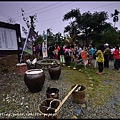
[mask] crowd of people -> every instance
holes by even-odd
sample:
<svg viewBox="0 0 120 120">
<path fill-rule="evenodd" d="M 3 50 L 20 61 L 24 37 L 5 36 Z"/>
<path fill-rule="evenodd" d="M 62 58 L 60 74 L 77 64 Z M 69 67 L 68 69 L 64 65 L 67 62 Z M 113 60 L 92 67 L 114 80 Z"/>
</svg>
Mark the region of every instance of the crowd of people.
<svg viewBox="0 0 120 120">
<path fill-rule="evenodd" d="M 119 70 L 120 66 L 120 45 L 119 44 L 113 47 L 114 46 L 109 46 L 109 44 L 107 43 L 103 45 L 100 45 L 96 53 L 97 60 L 99 71 L 96 73 L 101 74 L 103 74 L 103 69 L 106 68 L 108 69 L 109 67 L 109 62 L 110 60 L 113 61 L 114 66 L 113 70 Z"/>
<path fill-rule="evenodd" d="M 104 68 L 108 69 L 109 67 L 109 62 L 110 60 L 114 62 L 114 70 L 119 70 L 120 66 L 120 45 L 112 46 L 111 46 L 107 43 L 105 44 L 103 44 L 99 45 L 98 49 L 94 48 L 96 47 L 92 45 L 86 45 L 82 46 L 81 44 L 76 45 L 56 45 L 58 44 L 53 45 L 49 45 L 47 48 L 47 56 L 43 58 L 45 59 L 46 58 L 52 59 L 56 59 L 60 60 L 61 64 L 68 66 L 70 66 L 70 63 L 73 62 L 77 63 L 82 62 L 85 55 L 83 56 L 82 54 L 84 50 L 85 52 L 87 57 L 84 58 L 89 61 L 85 64 L 87 64 L 95 68 L 98 67 L 98 74 L 103 74 L 103 70 Z M 38 44 L 33 50 L 36 57 L 41 56 L 41 57 L 43 56 L 42 45 L 43 44 Z M 94 60 L 95 62 L 92 61 Z"/>
</svg>

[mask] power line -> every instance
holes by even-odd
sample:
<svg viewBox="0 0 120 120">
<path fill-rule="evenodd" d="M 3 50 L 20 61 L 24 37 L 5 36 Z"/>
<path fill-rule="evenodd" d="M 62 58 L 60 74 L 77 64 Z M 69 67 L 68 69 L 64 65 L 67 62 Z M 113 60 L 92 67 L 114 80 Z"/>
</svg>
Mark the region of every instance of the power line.
<svg viewBox="0 0 120 120">
<path fill-rule="evenodd" d="M 34 11 L 31 12 L 33 12 L 41 10 L 55 5 L 61 3 L 59 2 L 51 5 L 49 5 L 47 6 Z M 30 12 L 26 14 L 32 13 Z"/>
<path fill-rule="evenodd" d="M 38 14 L 50 11 L 51 10 L 55 9 L 59 7 L 65 6 L 66 5 L 71 3 L 66 3 L 66 4 L 55 7 L 47 10 L 36 13 Z M 38 11 L 38 10 L 37 9 L 37 11 Z M 17 20 L 18 20 L 18 19 L 17 18 Z"/>
<path fill-rule="evenodd" d="M 27 14 L 29 14 L 37 11 L 42 10 L 49 7 L 53 6 L 60 3 L 61 2 L 50 5 L 47 6 L 34 11 L 26 13 Z M 17 18 L 22 16 L 17 16 L 19 17 L 14 17 Z"/>
<path fill-rule="evenodd" d="M 66 3 L 66 4 L 55 7 L 44 11 L 38 13 L 38 14 L 41 13 L 46 12 L 50 10 L 57 9 L 55 8 L 61 7 L 70 3 Z"/>
<path fill-rule="evenodd" d="M 63 5 L 57 6 L 53 8 L 50 8 L 51 9 L 45 10 L 45 11 L 39 12 L 37 14 L 43 13 L 58 8 L 58 7 L 61 7 L 68 4 L 70 4 L 72 2 L 67 3 Z M 112 3 L 112 4 L 103 5 L 104 6 L 96 7 L 96 8 L 93 8 L 89 10 L 96 9 L 96 8 L 106 7 L 106 6 L 109 6 L 114 4 L 118 4 L 118 3 Z M 59 3 L 55 3 L 56 4 L 48 5 L 49 6 L 44 7 L 37 10 L 36 11 L 42 10 L 46 8 L 53 6 Z M 46 20 L 40 22 L 48 21 L 48 20 L 57 19 L 60 18 L 60 16 L 57 17 L 56 18 L 53 18 Z M 36 6 L 39 6 L 40 4 L 35 6 L 31 8 L 35 8 Z M 35 11 L 29 12 L 29 13 L 32 13 L 35 12 Z M 19 16 L 19 17 L 22 17 L 22 16 Z M 43 5 L 44 3 L 42 3 Z M 60 2 L 59 2 L 60 3 Z M 30 9 L 30 8 L 29 8 Z M 28 13 L 27 13 L 28 14 Z M 61 16 L 62 17 L 62 16 Z M 18 20 L 18 19 L 17 20 Z"/>
<path fill-rule="evenodd" d="M 50 20 L 57 19 L 63 16 L 58 16 L 58 17 L 47 19 L 49 20 L 38 21 L 41 22 L 45 22 Z M 118 3 L 113 3 L 111 4 L 110 4 L 98 7 L 97 8 L 99 8 L 111 5 L 116 4 Z M 93 9 L 97 9 L 95 8 L 90 9 L 92 10 Z"/>
<path fill-rule="evenodd" d="M 90 9 L 90 10 L 98 8 L 104 7 L 115 4 L 119 4 L 117 3 L 111 3 L 113 4 L 109 4 L 98 7 Z"/>
<path fill-rule="evenodd" d="M 63 16 L 59 16 L 54 18 L 53 18 L 41 21 L 38 22 L 43 22 L 55 19 L 61 18 Z"/>
<path fill-rule="evenodd" d="M 56 3 L 52 5 L 49 5 L 40 9 L 36 10 L 37 11 L 43 9 L 50 7 L 56 4 L 59 4 L 57 3 Z M 27 10 L 35 8 L 35 7 L 46 3 L 42 3 L 42 4 L 37 5 L 28 9 Z M 17 18 L 16 20 L 20 20 L 18 18 L 22 17 L 23 16 L 17 16 L 13 18 L 13 19 Z M 27 14 L 35 12 L 35 11 L 34 11 L 27 13 Z M 61 0 L 59 3 L 62 2 Z M 5 21 L 7 21 L 6 19 Z M 1 12 L 2 12 L 2 11 L 1 10 Z M 16 12 L 16 14 L 17 14 L 17 13 Z M 10 17 L 10 16 L 9 15 L 9 17 Z"/>
<path fill-rule="evenodd" d="M 104 5 L 104 6 L 97 7 L 97 8 L 105 7 L 110 5 L 117 4 L 117 3 L 112 3 L 112 4 Z M 60 18 L 60 17 L 53 18 L 46 20 L 40 22 L 45 22 L 45 21 L 52 20 L 52 19 L 57 19 Z M 96 9 L 96 8 L 93 8 L 89 10 Z M 62 16 L 61 17 L 62 17 Z"/>
<path fill-rule="evenodd" d="M 29 10 L 30 10 L 34 8 L 43 4 L 45 3 L 41 3 L 37 5 L 36 5 L 33 7 L 26 9 Z M 19 14 L 18 13 L 18 12 L 14 14 L 13 15 Z M 21 16 L 15 16 L 17 17 L 13 17 L 16 18 Z"/>
</svg>

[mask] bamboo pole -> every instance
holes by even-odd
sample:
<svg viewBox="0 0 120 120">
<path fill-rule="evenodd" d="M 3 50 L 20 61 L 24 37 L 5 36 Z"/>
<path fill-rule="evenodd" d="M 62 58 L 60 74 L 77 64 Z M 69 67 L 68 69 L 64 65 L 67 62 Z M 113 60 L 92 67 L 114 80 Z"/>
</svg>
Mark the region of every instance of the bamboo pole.
<svg viewBox="0 0 120 120">
<path fill-rule="evenodd" d="M 59 105 L 55 110 L 55 113 L 59 110 L 64 103 L 74 90 L 77 88 L 78 84 L 76 85 L 74 85 L 76 86 L 72 89 L 70 91 L 65 97 Z"/>
</svg>

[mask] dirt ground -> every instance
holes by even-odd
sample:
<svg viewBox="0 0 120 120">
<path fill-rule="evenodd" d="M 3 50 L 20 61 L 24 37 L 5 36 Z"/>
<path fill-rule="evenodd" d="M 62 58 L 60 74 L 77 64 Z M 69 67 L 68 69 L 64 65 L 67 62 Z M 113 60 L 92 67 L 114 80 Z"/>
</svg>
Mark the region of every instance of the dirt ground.
<svg viewBox="0 0 120 120">
<path fill-rule="evenodd" d="M 12 71 L 14 72 L 16 68 L 16 64 L 20 63 L 19 62 L 18 55 L 17 54 L 13 54 L 11 55 L 1 55 L 0 58 L 0 68 L 1 74 L 4 73 L 6 73 Z M 30 55 L 24 54 L 23 57 L 23 62 L 27 62 L 26 61 L 29 57 L 32 61 L 34 58 L 35 57 Z"/>
<path fill-rule="evenodd" d="M 16 69 L 16 65 L 19 61 L 18 60 L 18 55 L 9 55 L 5 56 L 0 56 L 0 89 L 1 93 L 0 102 L 1 110 L 3 111 L 0 111 L 1 112 L 7 111 L 9 105 L 9 109 L 11 110 L 10 106 L 11 107 L 15 107 L 15 108 L 14 109 L 19 109 L 18 104 L 20 105 L 23 102 L 18 100 L 23 100 L 23 97 L 24 99 L 27 93 L 27 95 L 28 99 L 29 97 L 28 102 L 32 102 L 31 101 L 30 98 L 31 100 L 32 99 L 33 103 L 37 103 L 36 104 L 30 106 L 31 109 L 28 110 L 30 110 L 37 104 L 38 99 L 42 98 L 45 91 L 39 92 L 38 94 L 34 94 L 34 95 L 31 99 L 31 95 L 33 96 L 33 94 L 31 94 L 25 91 L 24 92 L 26 86 L 22 85 L 25 83 L 24 82 L 20 80 L 22 79 L 23 81 L 23 76 L 22 78 L 14 74 Z M 106 80 L 105 79 L 104 84 L 109 85 L 107 84 L 112 84 L 112 86 L 116 88 L 116 92 L 111 97 L 111 101 L 107 103 L 107 106 L 101 106 L 97 108 L 96 107 L 92 105 L 87 107 L 87 109 L 85 115 L 84 114 L 83 118 L 96 118 L 94 117 L 100 118 L 104 118 L 102 117 L 109 118 L 120 118 L 120 111 L 119 113 L 120 107 L 120 88 L 116 81 L 120 82 L 119 81 L 119 76 L 117 76 L 116 80 L 112 81 Z M 7 104 L 5 103 L 7 102 L 2 101 L 5 100 L 2 98 L 7 96 L 2 96 L 3 94 L 2 95 L 3 91 L 5 93 L 9 92 L 9 96 L 13 99 L 13 95 L 17 95 L 15 96 L 16 102 L 12 105 L 14 106 Z M 66 85 L 63 83 L 62 82 L 62 78 L 59 82 L 61 82 L 62 84 L 61 84 L 56 81 L 55 85 L 60 85 L 62 89 L 66 89 Z M 113 69 L 113 61 L 110 61 L 110 69 Z M 19 112 L 20 111 L 24 110 L 22 111 L 24 112 L 25 110 L 24 105 L 22 110 L 20 108 Z M 24 62 L 28 57 L 29 56 L 24 56 Z M 48 80 L 47 82 L 48 82 L 51 84 L 53 84 L 52 81 Z M 69 106 L 70 102 L 69 100 L 68 105 L 66 102 L 66 106 L 68 106 Z M 8 72 L 12 73 L 7 76 L 7 73 L 10 73 Z M 20 81 L 17 84 L 16 80 Z M 96 97 L 94 97 L 93 100 L 96 100 Z M 64 114 L 65 112 L 67 115 L 66 108 L 65 110 Z M 65 77 L 64 75 L 64 83 L 65 82 Z M 71 116 L 71 111 L 68 115 L 70 114 Z M 114 110 L 117 109 L 117 112 Z M 3 103 L 4 102 L 5 104 L 4 106 Z M 20 89 L 21 87 L 22 86 L 22 89 Z M 120 71 L 119 69 L 118 73 Z M 39 97 L 36 96 L 39 95 Z M 66 76 L 66 73 L 64 73 L 65 74 Z M 36 99 L 36 102 L 34 102 L 35 101 Z M 12 80 L 11 78 L 12 76 Z M 41 98 L 40 96 L 41 94 Z M 65 107 L 67 108 L 69 107 Z M 27 108 L 26 109 L 27 111 Z M 34 112 L 34 109 L 33 110 Z"/>
<path fill-rule="evenodd" d="M 5 56 L 0 56 L 0 68 L 1 74 L 4 73 L 6 73 L 10 71 L 14 71 L 17 63 L 18 63 L 18 55 L 3 55 Z"/>
</svg>

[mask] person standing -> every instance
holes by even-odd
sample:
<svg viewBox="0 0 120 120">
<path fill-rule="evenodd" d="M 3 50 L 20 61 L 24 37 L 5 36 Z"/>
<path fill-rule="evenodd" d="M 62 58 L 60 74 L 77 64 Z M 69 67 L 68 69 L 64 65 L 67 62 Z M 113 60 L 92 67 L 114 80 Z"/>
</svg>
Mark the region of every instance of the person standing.
<svg viewBox="0 0 120 120">
<path fill-rule="evenodd" d="M 37 47 L 37 49 L 39 56 L 42 56 L 42 46 L 40 42 Z"/>
<path fill-rule="evenodd" d="M 88 50 L 89 58 L 89 64 L 93 66 L 91 67 L 94 67 L 93 60 L 93 55 L 95 51 L 95 50 L 92 45 L 89 45 L 89 52 Z"/>
<path fill-rule="evenodd" d="M 55 57 L 55 59 L 58 59 L 58 53 L 59 49 L 58 51 L 58 47 L 59 46 L 55 45 L 54 53 Z"/>
<path fill-rule="evenodd" d="M 33 47 L 33 55 L 36 56 L 36 48 L 34 44 Z"/>
<path fill-rule="evenodd" d="M 53 59 L 54 58 L 54 54 L 53 53 L 54 49 L 53 45 L 50 45 L 48 48 L 48 55 L 50 59 Z"/>
<path fill-rule="evenodd" d="M 65 55 L 62 44 L 60 47 L 60 49 L 58 53 L 58 58 L 63 65 L 65 65 L 65 60 L 64 53 Z"/>
<path fill-rule="evenodd" d="M 67 46 L 64 52 L 65 54 L 64 53 L 65 58 L 65 62 L 66 66 L 70 67 L 71 59 L 70 53 L 71 49 L 70 51 L 70 46 Z"/>
<path fill-rule="evenodd" d="M 114 69 L 112 70 L 119 70 L 119 46 L 116 46 L 114 53 L 113 51 L 114 59 L 115 59 L 114 62 Z"/>
<path fill-rule="evenodd" d="M 103 69 L 104 57 L 104 53 L 103 55 L 104 49 L 104 45 L 100 45 L 96 53 L 97 58 L 98 68 L 99 71 L 96 73 L 101 74 L 103 74 Z"/>
<path fill-rule="evenodd" d="M 105 49 L 103 53 L 104 53 L 104 68 L 108 68 L 107 69 L 109 68 L 109 64 L 110 56 L 111 52 L 108 44 L 107 43 L 104 45 Z"/>
</svg>

